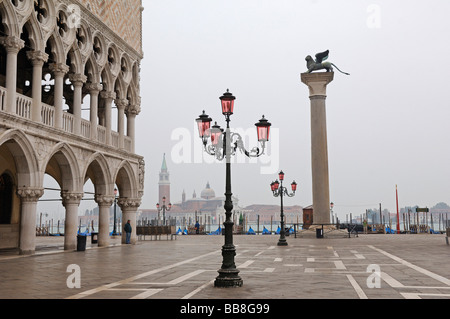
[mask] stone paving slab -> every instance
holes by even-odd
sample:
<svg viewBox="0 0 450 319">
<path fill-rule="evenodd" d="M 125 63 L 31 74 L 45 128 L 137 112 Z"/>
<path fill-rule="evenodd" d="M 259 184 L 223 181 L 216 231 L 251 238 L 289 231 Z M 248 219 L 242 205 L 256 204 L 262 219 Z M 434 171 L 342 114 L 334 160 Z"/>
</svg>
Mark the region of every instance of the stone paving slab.
<svg viewBox="0 0 450 319">
<path fill-rule="evenodd" d="M 88 242 L 86 251 L 80 252 L 74 251 L 66 252 L 62 251 L 63 238 L 51 237 L 37 239 L 37 253 L 32 256 L 19 256 L 12 252 L 0 252 L 0 299 L 114 299 L 199 300 L 238 300 L 359 299 L 450 299 L 450 246 L 446 245 L 445 235 L 395 235 L 372 234 L 349 238 L 301 238 L 287 237 L 289 245 L 285 247 L 276 246 L 278 235 L 233 236 L 237 254 L 235 260 L 244 284 L 239 288 L 216 288 L 212 285 L 222 261 L 221 248 L 224 242 L 224 236 L 203 235 L 179 236 L 177 240 L 140 241 L 135 245 L 120 245 L 120 239 L 114 239 L 110 247 L 100 248 Z M 68 288 L 68 282 L 73 284 L 75 272 L 68 270 L 71 265 L 79 266 L 80 288 Z"/>
</svg>

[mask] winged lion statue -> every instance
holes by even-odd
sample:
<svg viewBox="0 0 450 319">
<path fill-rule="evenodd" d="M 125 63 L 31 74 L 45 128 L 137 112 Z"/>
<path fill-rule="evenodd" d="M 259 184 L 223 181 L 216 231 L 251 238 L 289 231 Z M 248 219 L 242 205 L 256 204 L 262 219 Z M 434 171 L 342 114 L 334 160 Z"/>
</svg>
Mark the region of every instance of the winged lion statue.
<svg viewBox="0 0 450 319">
<path fill-rule="evenodd" d="M 326 50 L 326 51 L 319 53 L 315 54 L 316 59 L 314 60 L 309 54 L 305 59 L 307 62 L 307 66 L 308 70 L 307 73 L 310 73 L 314 71 L 324 69 L 328 72 L 333 72 L 333 66 L 340 72 L 347 75 L 351 75 L 350 74 L 342 71 L 334 64 L 330 62 L 323 62 L 328 59 L 329 51 L 330 50 Z"/>
</svg>

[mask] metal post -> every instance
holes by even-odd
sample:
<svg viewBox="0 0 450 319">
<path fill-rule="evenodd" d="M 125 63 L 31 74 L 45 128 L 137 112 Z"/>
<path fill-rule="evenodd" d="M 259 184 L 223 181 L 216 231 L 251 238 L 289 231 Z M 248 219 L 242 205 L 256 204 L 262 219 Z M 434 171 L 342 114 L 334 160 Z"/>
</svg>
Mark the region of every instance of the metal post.
<svg viewBox="0 0 450 319">
<path fill-rule="evenodd" d="M 283 186 L 283 180 L 280 181 L 281 185 L 280 188 L 281 208 L 280 212 L 281 220 L 281 225 L 280 236 L 279 240 L 277 244 L 279 246 L 287 246 L 288 244 L 285 237 L 285 227 L 284 218 L 283 199 L 283 195 L 284 191 Z"/>
<path fill-rule="evenodd" d="M 243 285 L 243 281 L 239 275 L 238 276 L 239 271 L 236 267 L 234 257 L 236 254 L 235 246 L 233 244 L 233 236 L 232 231 L 234 223 L 231 219 L 232 210 L 233 208 L 231 186 L 231 160 L 230 147 L 227 145 L 230 137 L 229 120 L 228 118 L 225 140 L 224 142 L 226 146 L 226 181 L 225 202 L 224 206 L 226 218 L 224 223 L 225 235 L 225 243 L 222 247 L 222 254 L 223 258 L 221 270 L 218 270 L 219 276 L 216 277 L 214 284 L 215 287 L 239 287 Z"/>
<path fill-rule="evenodd" d="M 116 236 L 117 235 L 116 228 L 116 206 L 117 198 L 115 195 L 114 202 L 114 216 L 113 231 L 112 236 Z"/>
</svg>

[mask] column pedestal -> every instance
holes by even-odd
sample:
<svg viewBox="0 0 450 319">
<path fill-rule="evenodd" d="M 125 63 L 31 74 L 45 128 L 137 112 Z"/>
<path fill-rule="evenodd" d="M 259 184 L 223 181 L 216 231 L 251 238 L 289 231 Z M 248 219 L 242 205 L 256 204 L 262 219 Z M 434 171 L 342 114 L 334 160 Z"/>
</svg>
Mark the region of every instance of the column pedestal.
<svg viewBox="0 0 450 319">
<path fill-rule="evenodd" d="M 326 86 L 333 80 L 334 72 L 320 72 L 318 73 L 305 73 L 301 74 L 301 81 L 308 86 L 310 94 L 311 112 L 311 145 L 313 204 L 313 212 L 314 224 L 330 224 L 330 207 L 329 184 L 328 158 L 327 143 L 326 114 Z"/>
</svg>

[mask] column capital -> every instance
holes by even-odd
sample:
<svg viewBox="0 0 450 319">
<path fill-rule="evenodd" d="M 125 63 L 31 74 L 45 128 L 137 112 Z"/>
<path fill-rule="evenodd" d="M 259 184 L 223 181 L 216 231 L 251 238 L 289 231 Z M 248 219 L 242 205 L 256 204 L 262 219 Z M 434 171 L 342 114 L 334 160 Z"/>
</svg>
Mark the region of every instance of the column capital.
<svg viewBox="0 0 450 319">
<path fill-rule="evenodd" d="M 329 83 L 333 80 L 334 76 L 334 72 L 319 72 L 315 73 L 301 73 L 301 81 L 309 87 L 310 97 L 317 96 L 326 96 L 326 88 Z"/>
<path fill-rule="evenodd" d="M 57 75 L 63 76 L 69 72 L 70 68 L 66 64 L 60 63 L 51 63 L 49 66 L 50 70 L 54 73 L 55 76 L 59 76 Z"/>
<path fill-rule="evenodd" d="M 13 52 L 17 53 L 24 47 L 25 43 L 24 41 L 17 37 L 13 36 L 8 36 L 0 38 L 0 42 L 5 48 L 7 52 Z"/>
<path fill-rule="evenodd" d="M 40 51 L 27 51 L 27 56 L 34 66 L 43 66 L 44 63 L 48 61 L 49 55 L 44 52 Z"/>
<path fill-rule="evenodd" d="M 106 207 L 110 207 L 113 203 L 115 198 L 114 196 L 102 195 L 95 195 L 95 202 L 101 207 L 105 206 Z"/>
<path fill-rule="evenodd" d="M 70 204 L 80 205 L 79 204 L 83 196 L 83 193 L 71 192 L 61 192 L 62 202 L 63 206 Z"/>
<path fill-rule="evenodd" d="M 126 110 L 124 109 L 129 105 L 129 101 L 126 99 L 117 99 L 116 98 L 115 103 L 118 109 L 122 110 Z"/>
<path fill-rule="evenodd" d="M 139 115 L 140 111 L 141 113 L 141 109 L 140 105 L 135 105 L 129 104 L 127 108 L 125 110 L 125 114 L 126 112 L 127 116 L 132 115 Z"/>
<path fill-rule="evenodd" d="M 88 82 L 90 83 L 86 83 L 85 88 L 91 94 L 98 94 L 103 89 L 103 85 L 99 84 L 100 83 L 96 83 Z"/>
<path fill-rule="evenodd" d="M 69 79 L 74 86 L 81 86 L 87 81 L 87 77 L 83 74 L 75 73 L 71 73 L 73 74 L 69 74 Z"/>
<path fill-rule="evenodd" d="M 42 197 L 44 193 L 44 189 L 43 188 L 23 187 L 17 189 L 17 194 L 21 199 L 24 202 L 36 202 L 38 201 L 40 197 Z"/>
<path fill-rule="evenodd" d="M 122 211 L 126 210 L 127 208 L 130 209 L 137 209 L 141 204 L 141 199 L 135 198 L 136 199 L 123 198 L 119 198 L 118 200 L 118 204 Z"/>
<path fill-rule="evenodd" d="M 101 91 L 100 93 L 100 97 L 103 99 L 107 99 L 111 101 L 115 99 L 116 97 L 116 93 L 111 91 Z"/>
</svg>

